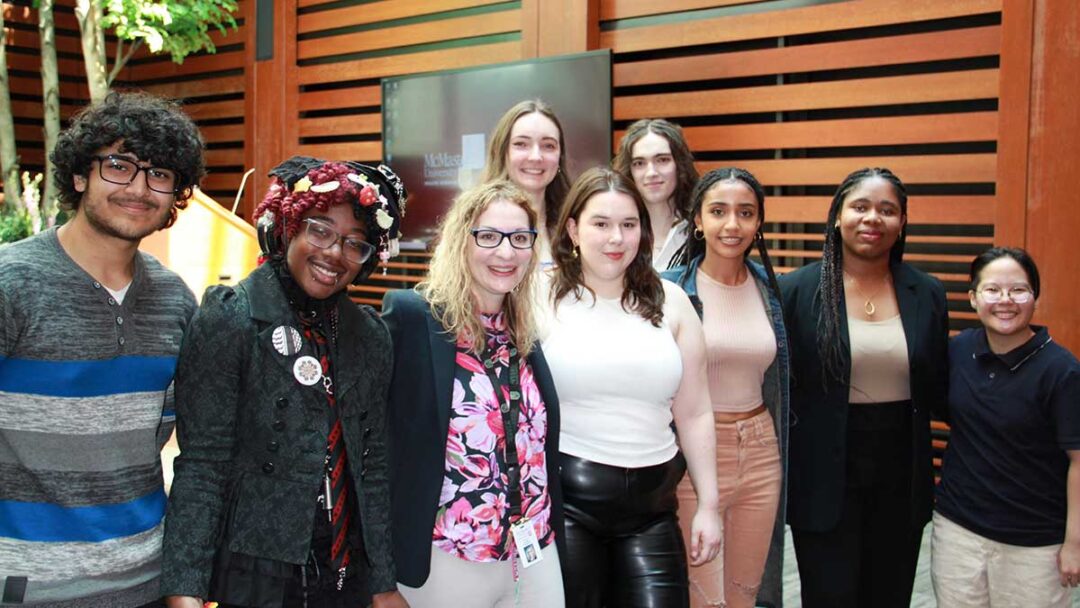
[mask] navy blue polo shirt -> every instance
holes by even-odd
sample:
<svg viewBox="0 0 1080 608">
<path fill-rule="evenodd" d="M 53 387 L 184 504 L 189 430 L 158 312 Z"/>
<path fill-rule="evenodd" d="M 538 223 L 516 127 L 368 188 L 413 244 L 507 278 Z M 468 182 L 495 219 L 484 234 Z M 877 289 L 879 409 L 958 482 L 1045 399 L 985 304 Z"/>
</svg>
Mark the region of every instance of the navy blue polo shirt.
<svg viewBox="0 0 1080 608">
<path fill-rule="evenodd" d="M 951 339 L 949 346 L 950 379 L 948 401 L 951 432 L 938 488 L 936 510 L 948 519 L 981 536 L 1007 544 L 1021 546 L 1045 546 L 1063 543 L 1066 520 L 1066 482 L 1069 460 L 1065 450 L 1080 450 L 1080 363 L 1068 350 L 1052 341 L 1045 327 L 1031 326 L 1036 334 L 1022 346 L 1000 356 L 990 351 L 984 328 L 968 329 Z"/>
</svg>

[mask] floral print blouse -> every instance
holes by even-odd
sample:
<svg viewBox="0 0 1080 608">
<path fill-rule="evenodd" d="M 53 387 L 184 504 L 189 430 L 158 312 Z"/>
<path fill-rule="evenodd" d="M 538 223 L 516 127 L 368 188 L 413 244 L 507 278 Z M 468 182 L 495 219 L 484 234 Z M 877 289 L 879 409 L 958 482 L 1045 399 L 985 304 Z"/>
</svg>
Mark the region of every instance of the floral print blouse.
<svg viewBox="0 0 1080 608">
<path fill-rule="evenodd" d="M 507 560 L 514 551 L 509 532 L 509 502 L 506 492 L 508 477 L 501 469 L 504 452 L 505 433 L 499 406 L 481 358 L 470 352 L 468 342 L 462 339 L 458 344 L 447 442 L 445 472 L 433 534 L 433 544 L 444 552 L 472 562 L 489 562 Z M 545 450 L 547 431 L 546 408 L 531 369 L 523 356 L 520 360 L 521 409 L 516 436 L 516 445 L 521 475 L 522 515 L 528 517 L 543 547 L 555 540 L 550 523 L 551 501 L 549 496 Z M 509 338 L 503 313 L 481 316 L 487 337 L 488 353 L 496 353 L 494 369 L 500 380 L 507 378 L 509 362 Z M 509 386 L 501 385 L 503 400 L 509 400 Z"/>
</svg>

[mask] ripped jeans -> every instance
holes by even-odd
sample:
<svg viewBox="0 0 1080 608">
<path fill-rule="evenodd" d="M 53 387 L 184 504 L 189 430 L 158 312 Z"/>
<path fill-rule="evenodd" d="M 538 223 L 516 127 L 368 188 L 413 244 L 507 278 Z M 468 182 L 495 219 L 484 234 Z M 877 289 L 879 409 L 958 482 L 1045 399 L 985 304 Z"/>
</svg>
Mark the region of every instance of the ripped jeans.
<svg viewBox="0 0 1080 608">
<path fill-rule="evenodd" d="M 781 489 L 782 471 L 777 439 L 771 415 L 765 411 L 749 419 L 730 423 L 716 422 L 718 483 L 723 534 L 722 552 L 718 558 L 707 564 L 689 568 L 691 607 L 698 608 L 725 606 L 731 608 L 754 607 L 772 537 Z M 696 495 L 687 474 L 678 487 L 679 519 L 685 541 L 689 547 L 690 524 L 697 506 Z"/>
</svg>

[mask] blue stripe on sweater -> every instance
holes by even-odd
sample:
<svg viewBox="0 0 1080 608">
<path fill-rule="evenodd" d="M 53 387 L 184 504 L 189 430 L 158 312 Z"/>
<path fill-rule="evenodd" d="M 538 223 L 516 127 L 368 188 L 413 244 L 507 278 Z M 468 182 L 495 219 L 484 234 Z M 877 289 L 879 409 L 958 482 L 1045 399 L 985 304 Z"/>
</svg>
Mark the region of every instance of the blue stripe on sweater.
<svg viewBox="0 0 1080 608">
<path fill-rule="evenodd" d="M 166 497 L 164 490 L 160 488 L 155 492 L 125 503 L 98 506 L 66 507 L 44 503 L 30 503 L 14 501 L 0 501 L 0 537 L 37 542 L 98 542 L 131 536 L 153 528 L 160 523 L 165 513 Z"/>
<path fill-rule="evenodd" d="M 165 390 L 173 378 L 177 360 L 176 356 L 120 356 L 111 359 L 88 361 L 49 361 L 0 357 L 0 391 L 61 397 L 90 397 Z"/>
</svg>

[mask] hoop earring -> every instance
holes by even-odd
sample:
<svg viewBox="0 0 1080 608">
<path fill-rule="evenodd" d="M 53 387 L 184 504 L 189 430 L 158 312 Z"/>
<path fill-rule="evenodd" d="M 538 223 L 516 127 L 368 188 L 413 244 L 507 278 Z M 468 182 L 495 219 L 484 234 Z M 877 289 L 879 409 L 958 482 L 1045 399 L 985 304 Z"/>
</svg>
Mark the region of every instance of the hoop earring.
<svg viewBox="0 0 1080 608">
<path fill-rule="evenodd" d="M 696 240 L 700 241 L 704 239 L 704 231 L 699 228 L 695 228 L 692 233 L 695 240 Z"/>
</svg>

